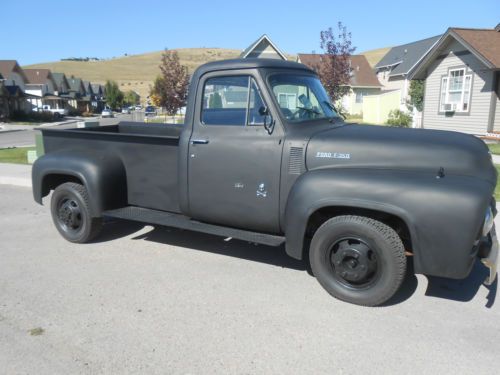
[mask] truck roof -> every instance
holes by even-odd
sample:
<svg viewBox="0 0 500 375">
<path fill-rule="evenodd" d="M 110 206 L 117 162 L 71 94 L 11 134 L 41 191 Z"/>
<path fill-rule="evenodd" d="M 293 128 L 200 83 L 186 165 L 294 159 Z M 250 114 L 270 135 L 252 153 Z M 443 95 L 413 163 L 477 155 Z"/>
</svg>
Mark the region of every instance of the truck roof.
<svg viewBox="0 0 500 375">
<path fill-rule="evenodd" d="M 300 63 L 278 59 L 252 58 L 245 58 L 243 59 L 234 59 L 215 61 L 204 64 L 197 68 L 193 76 L 200 76 L 208 72 L 221 70 L 238 69 L 267 68 L 288 69 L 299 69 L 314 73 L 315 72 L 305 65 Z"/>
</svg>

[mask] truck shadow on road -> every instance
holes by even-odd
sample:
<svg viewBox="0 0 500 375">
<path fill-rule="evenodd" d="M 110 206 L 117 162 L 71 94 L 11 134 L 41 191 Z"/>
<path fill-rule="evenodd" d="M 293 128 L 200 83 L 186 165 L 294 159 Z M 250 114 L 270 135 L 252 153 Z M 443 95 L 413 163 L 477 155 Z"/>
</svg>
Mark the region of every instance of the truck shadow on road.
<svg viewBox="0 0 500 375">
<path fill-rule="evenodd" d="M 428 286 L 425 295 L 435 297 L 448 299 L 463 302 L 469 302 L 476 296 L 488 274 L 487 268 L 479 261 L 476 261 L 470 274 L 466 279 L 460 280 L 455 280 L 428 276 Z M 498 276 L 493 284 L 489 286 L 484 286 L 488 291 L 485 307 L 490 308 L 494 305 L 496 299 L 498 278 Z"/>
<path fill-rule="evenodd" d="M 188 251 L 192 250 L 213 253 L 300 271 L 305 271 L 313 277 L 309 264 L 306 260 L 302 261 L 291 258 L 286 254 L 284 246 L 274 247 L 253 244 L 235 239 L 227 241 L 220 237 L 192 231 L 166 227 L 157 226 L 147 232 L 131 238 L 135 240 L 142 240 L 184 248 Z M 487 275 L 487 269 L 477 261 L 469 277 L 463 280 L 454 280 L 435 277 L 428 277 L 428 284 L 425 296 L 435 297 L 464 302 L 470 301 L 475 297 Z M 131 222 L 122 222 L 118 221 L 107 224 L 102 234 L 97 238 L 95 242 L 105 242 L 120 238 L 128 235 L 132 235 L 144 228 L 143 224 Z M 412 296 L 418 287 L 418 280 L 414 273 L 412 258 L 409 258 L 407 275 L 400 290 L 382 306 L 391 306 L 404 302 Z M 495 300 L 497 285 L 497 280 L 493 285 L 489 287 L 486 306 L 489 308 L 493 306 Z"/>
</svg>

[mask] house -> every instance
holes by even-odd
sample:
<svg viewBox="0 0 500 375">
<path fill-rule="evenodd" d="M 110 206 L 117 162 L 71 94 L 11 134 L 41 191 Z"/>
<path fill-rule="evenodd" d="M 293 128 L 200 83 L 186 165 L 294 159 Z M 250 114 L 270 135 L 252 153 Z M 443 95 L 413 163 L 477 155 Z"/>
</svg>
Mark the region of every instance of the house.
<svg viewBox="0 0 500 375">
<path fill-rule="evenodd" d="M 67 96 L 69 105 L 74 110 L 78 112 L 85 112 L 90 111 L 90 101 L 86 97 L 86 91 L 83 82 L 80 78 L 71 77 L 67 79 L 69 86 L 68 94 Z"/>
<path fill-rule="evenodd" d="M 92 105 L 94 112 L 101 111 L 104 107 L 105 102 L 104 87 L 103 85 L 99 84 L 92 83 L 91 86 L 93 94 L 93 95 Z"/>
<path fill-rule="evenodd" d="M 56 88 L 56 84 L 51 72 L 49 69 L 24 69 L 25 76 L 27 77 L 28 81 L 25 86 L 25 92 L 33 96 L 27 100 L 31 103 L 33 108 L 39 108 L 43 105 L 49 105 L 54 108 L 59 108 L 61 100 L 55 95 Z"/>
<path fill-rule="evenodd" d="M 18 86 L 23 93 L 25 90 L 25 86 L 28 81 L 23 70 L 19 65 L 16 60 L 0 60 L 0 73 L 3 77 L 5 87 L 6 86 Z"/>
<path fill-rule="evenodd" d="M 258 39 L 250 45 L 240 54 L 240 58 L 266 58 L 287 60 L 286 56 L 271 40 L 265 33 Z"/>
<path fill-rule="evenodd" d="M 411 78 L 425 80 L 425 88 L 422 127 L 432 129 L 451 130 L 480 135 L 484 135 L 490 132 L 500 132 L 500 24 L 494 29 L 449 28 L 415 69 Z"/>
<path fill-rule="evenodd" d="M 0 73 L 0 123 L 4 120 L 9 117 L 9 93 L 7 89 L 6 89 L 3 81 L 3 77 Z"/>
<path fill-rule="evenodd" d="M 375 71 L 378 79 L 382 85 L 382 90 L 399 90 L 399 108 L 395 108 L 403 111 L 407 110 L 406 106 L 410 81 L 408 77 L 415 67 L 438 41 L 440 37 L 439 35 L 429 38 L 398 46 L 391 48 L 375 66 Z"/>
<path fill-rule="evenodd" d="M 378 94 L 381 90 L 382 85 L 380 83 L 364 55 L 354 55 L 350 57 L 351 74 L 350 83 L 349 81 L 350 90 L 348 94 L 344 96 L 341 103 L 343 108 L 351 115 L 361 115 L 363 110 L 363 100 L 364 96 Z M 297 59 L 298 62 L 302 63 L 315 70 L 322 64 L 324 55 L 320 54 L 303 54 L 299 53 Z"/>
<path fill-rule="evenodd" d="M 9 108 L 9 114 L 11 115 L 15 112 L 27 112 L 31 111 L 31 104 L 26 99 L 30 97 L 30 94 L 25 93 L 25 90 L 28 80 L 23 70 L 19 65 L 16 60 L 0 60 L 0 74 L 3 76 L 2 81 L 5 88 L 9 94 L 8 104 Z"/>
</svg>

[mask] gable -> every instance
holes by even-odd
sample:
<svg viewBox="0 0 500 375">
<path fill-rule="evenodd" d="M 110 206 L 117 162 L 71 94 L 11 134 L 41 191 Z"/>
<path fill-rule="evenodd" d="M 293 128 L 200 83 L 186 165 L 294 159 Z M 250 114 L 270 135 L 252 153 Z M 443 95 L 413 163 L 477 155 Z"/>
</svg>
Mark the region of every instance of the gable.
<svg viewBox="0 0 500 375">
<path fill-rule="evenodd" d="M 241 58 L 272 58 L 277 59 L 288 60 L 284 54 L 271 40 L 268 36 L 264 34 L 258 39 L 253 43 L 248 46 L 240 55 Z"/>
</svg>

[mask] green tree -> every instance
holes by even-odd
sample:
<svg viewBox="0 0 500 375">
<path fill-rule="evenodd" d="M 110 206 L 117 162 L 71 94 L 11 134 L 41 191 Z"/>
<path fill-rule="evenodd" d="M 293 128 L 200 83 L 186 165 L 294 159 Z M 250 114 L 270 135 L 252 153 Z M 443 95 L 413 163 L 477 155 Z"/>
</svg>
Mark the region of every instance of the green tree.
<svg viewBox="0 0 500 375">
<path fill-rule="evenodd" d="M 412 110 L 414 106 L 420 113 L 423 109 L 424 95 L 424 80 L 413 80 L 410 82 L 409 93 L 410 98 L 407 105 L 410 110 Z"/>
<path fill-rule="evenodd" d="M 131 105 L 139 104 L 140 100 L 140 95 L 135 92 L 136 91 L 130 90 L 124 94 L 124 103 Z"/>
<path fill-rule="evenodd" d="M 160 67 L 161 74 L 158 78 L 157 76 L 150 94 L 159 98 L 159 102 L 162 107 L 164 107 L 169 115 L 174 115 L 178 110 L 186 105 L 187 95 L 187 89 L 189 81 L 187 67 L 180 64 L 179 58 L 176 51 L 168 51 L 163 52 Z"/>
<path fill-rule="evenodd" d="M 113 108 L 117 108 L 121 106 L 123 102 L 124 96 L 123 92 L 119 89 L 118 84 L 114 81 L 108 80 L 105 85 L 106 98 L 106 102 L 109 107 Z"/>
<path fill-rule="evenodd" d="M 222 108 L 222 99 L 219 93 L 216 92 L 210 97 L 209 102 L 209 108 Z"/>
</svg>

